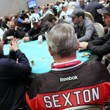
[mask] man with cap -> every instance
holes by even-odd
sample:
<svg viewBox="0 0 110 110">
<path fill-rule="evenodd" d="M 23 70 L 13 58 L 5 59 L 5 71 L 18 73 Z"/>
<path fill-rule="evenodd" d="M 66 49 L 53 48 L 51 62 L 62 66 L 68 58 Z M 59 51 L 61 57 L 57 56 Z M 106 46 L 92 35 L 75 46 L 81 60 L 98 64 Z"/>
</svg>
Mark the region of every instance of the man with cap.
<svg viewBox="0 0 110 110">
<path fill-rule="evenodd" d="M 31 15 L 29 16 L 29 20 L 31 23 L 31 29 L 33 26 L 33 19 L 36 18 L 34 19 L 38 18 L 39 20 L 40 17 L 38 13 L 36 13 L 36 9 L 32 9 L 34 10 L 31 10 Z"/>
<path fill-rule="evenodd" d="M 77 34 L 77 36 L 80 42 L 84 41 L 88 41 L 87 42 L 98 38 L 98 35 L 96 31 L 93 23 L 90 19 L 85 17 L 84 11 L 80 9 L 75 9 L 72 13 L 72 14 L 68 16 L 72 17 L 72 20 L 74 24 L 75 31 Z"/>
<path fill-rule="evenodd" d="M 90 42 L 81 42 L 80 44 L 80 48 L 86 48 L 90 50 L 95 54 L 99 56 L 102 56 L 107 54 L 110 53 L 110 30 L 106 35 L 97 39 Z M 97 13 L 103 14 L 103 15 L 104 19 L 103 17 L 105 23 L 109 28 L 110 26 L 110 5 L 109 3 L 106 7 L 96 10 L 99 12 Z"/>
<path fill-rule="evenodd" d="M 23 41 L 26 42 L 33 40 L 37 40 L 39 35 L 45 34 L 44 33 L 47 31 L 48 27 L 43 23 L 45 22 L 43 22 L 38 18 L 33 17 L 32 20 L 33 28 L 31 28 L 27 34 L 27 36 L 23 38 Z M 45 37 L 41 38 L 44 39 L 45 39 Z"/>
</svg>

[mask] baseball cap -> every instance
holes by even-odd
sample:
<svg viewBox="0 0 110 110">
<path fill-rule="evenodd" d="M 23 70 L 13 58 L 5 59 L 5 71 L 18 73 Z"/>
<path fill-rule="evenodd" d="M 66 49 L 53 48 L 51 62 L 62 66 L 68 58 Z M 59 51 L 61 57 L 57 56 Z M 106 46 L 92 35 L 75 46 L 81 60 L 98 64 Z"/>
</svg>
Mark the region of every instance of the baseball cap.
<svg viewBox="0 0 110 110">
<path fill-rule="evenodd" d="M 80 9 L 75 9 L 69 16 L 69 17 L 73 17 L 72 18 L 76 16 L 78 17 L 83 16 L 84 16 L 84 11 Z"/>
<path fill-rule="evenodd" d="M 62 7 L 68 7 L 68 3 L 66 1 L 63 5 L 62 3 Z"/>
<path fill-rule="evenodd" d="M 32 23 L 37 23 L 39 20 L 39 18 L 37 17 L 33 17 L 32 19 Z"/>
<path fill-rule="evenodd" d="M 107 14 L 105 13 L 110 14 L 110 4 L 109 2 L 106 6 L 105 4 L 105 7 L 97 10 L 98 13 L 101 14 Z"/>
</svg>

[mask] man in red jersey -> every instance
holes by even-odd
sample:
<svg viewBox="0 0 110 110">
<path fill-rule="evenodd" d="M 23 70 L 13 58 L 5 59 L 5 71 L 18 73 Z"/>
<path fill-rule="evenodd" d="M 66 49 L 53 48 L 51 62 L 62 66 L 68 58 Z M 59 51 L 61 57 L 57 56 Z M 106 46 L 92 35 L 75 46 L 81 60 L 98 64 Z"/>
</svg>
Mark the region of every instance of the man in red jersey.
<svg viewBox="0 0 110 110">
<path fill-rule="evenodd" d="M 62 24 L 58 24 L 51 29 L 48 34 L 47 39 L 48 48 L 51 56 L 53 57 L 54 61 L 54 63 L 53 63 L 50 71 L 44 74 L 36 75 L 29 90 L 26 94 L 26 99 L 28 104 L 31 109 L 32 110 L 61 110 L 77 106 L 86 105 L 99 105 L 103 106 L 108 99 L 109 99 L 110 93 L 110 76 L 107 70 L 106 69 L 100 62 L 96 61 L 89 61 L 85 63 L 82 64 L 80 60 L 76 59 L 76 52 L 79 46 L 75 32 L 72 26 L 72 25 L 65 23 L 60 23 Z"/>
</svg>

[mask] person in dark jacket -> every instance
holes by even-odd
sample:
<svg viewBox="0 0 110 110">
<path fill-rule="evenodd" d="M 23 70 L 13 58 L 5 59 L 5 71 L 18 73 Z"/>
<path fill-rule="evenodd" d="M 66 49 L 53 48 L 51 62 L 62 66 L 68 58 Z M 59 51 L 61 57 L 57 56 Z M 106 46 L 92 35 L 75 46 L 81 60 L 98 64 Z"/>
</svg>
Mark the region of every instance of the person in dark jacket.
<svg viewBox="0 0 110 110">
<path fill-rule="evenodd" d="M 86 11 L 90 12 L 94 18 L 94 21 L 100 23 L 104 26 L 104 24 L 103 20 L 102 15 L 97 12 L 97 9 L 103 8 L 102 4 L 99 3 L 98 0 L 92 0 L 89 4 L 86 9 Z"/>
<path fill-rule="evenodd" d="M 30 29 L 27 34 L 28 34 L 25 38 L 24 36 L 22 40 L 25 42 L 36 40 L 37 40 L 39 35 L 44 35 L 44 33 L 48 30 L 48 26 L 46 25 L 45 24 L 43 21 L 36 17 L 35 19 L 35 16 L 32 20 L 33 28 Z M 45 37 L 44 37 L 41 39 L 45 40 Z"/>
<path fill-rule="evenodd" d="M 20 39 L 24 37 L 25 35 L 25 33 L 22 28 L 21 28 L 17 26 L 16 25 L 13 21 L 10 21 L 9 24 L 9 29 L 6 30 L 3 35 L 3 40 L 5 44 L 10 43 L 8 42 L 14 38 L 19 38 Z"/>
<path fill-rule="evenodd" d="M 90 42 L 81 42 L 80 44 L 80 48 L 86 48 L 90 50 L 95 54 L 99 56 L 102 56 L 107 54 L 110 53 L 110 32 L 109 32 L 104 36 Z M 110 27 L 110 3 L 108 6 L 98 10 L 99 13 L 102 14 L 103 14 L 105 24 L 109 27 Z"/>
<path fill-rule="evenodd" d="M 13 21 L 10 21 L 9 24 L 9 29 L 6 30 L 3 35 L 3 39 L 5 44 L 10 43 L 8 42 L 14 38 L 19 38 L 20 39 L 24 37 L 25 35 L 25 33 L 22 28 L 21 28 L 17 26 L 16 25 Z"/>
<path fill-rule="evenodd" d="M 25 93 L 26 91 L 25 86 L 26 82 L 25 82 L 27 77 L 29 76 L 31 72 L 31 68 L 29 64 L 29 62 L 24 53 L 22 53 L 19 49 L 18 44 L 19 46 L 18 40 L 14 39 L 11 41 L 10 50 L 10 54 L 7 56 L 3 55 L 3 43 L 4 42 L 0 41 L 0 110 L 20 110 L 21 107 L 22 109 L 25 110 L 24 107 L 25 108 L 27 104 L 26 105 L 25 98 Z"/>
</svg>

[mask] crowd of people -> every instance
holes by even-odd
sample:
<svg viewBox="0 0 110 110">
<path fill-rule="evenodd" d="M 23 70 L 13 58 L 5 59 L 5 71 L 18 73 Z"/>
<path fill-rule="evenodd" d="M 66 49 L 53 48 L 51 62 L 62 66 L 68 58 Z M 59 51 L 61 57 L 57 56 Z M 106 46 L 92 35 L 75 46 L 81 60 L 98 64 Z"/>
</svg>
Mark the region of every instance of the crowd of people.
<svg viewBox="0 0 110 110">
<path fill-rule="evenodd" d="M 110 42 L 110 5 L 109 0 L 93 0 L 89 1 L 79 0 L 61 0 L 54 3 L 50 3 L 46 5 L 35 7 L 29 10 L 24 10 L 20 12 L 15 15 L 13 14 L 6 16 L 0 18 L 0 81 L 0 110 L 55 110 L 74 110 L 74 107 L 86 105 L 100 105 L 103 110 L 104 106 L 106 110 L 110 110 L 110 102 L 108 106 L 106 103 L 110 97 L 110 75 L 105 65 L 100 62 L 102 61 L 96 61 L 92 60 L 82 63 L 80 59 L 77 59 L 76 52 L 82 49 L 87 49 L 102 59 L 104 56 L 109 55 L 110 59 L 110 48 L 109 50 Z M 46 40 L 48 46 L 48 50 L 54 61 L 51 66 L 51 70 L 49 72 L 41 74 L 37 74 L 30 77 L 32 69 L 30 65 L 29 60 L 25 55 L 19 48 L 19 39 L 23 40 L 23 42 L 27 42 L 35 40 L 39 40 L 40 39 L 39 44 Z M 95 21 L 99 23 L 103 26 L 104 30 L 104 36 L 99 37 L 98 33 L 94 25 Z M 3 44 L 10 44 L 10 50 L 9 55 L 4 55 L 3 50 Z M 94 20 L 87 16 L 86 16 L 85 12 L 89 12 Z M 91 110 L 96 110 L 95 108 Z"/>
<path fill-rule="evenodd" d="M 73 25 L 76 24 L 75 26 L 75 30 L 78 35 L 79 41 L 89 41 L 94 39 L 94 37 L 97 37 L 96 31 L 94 28 L 93 23 L 90 19 L 86 18 L 84 13 L 85 11 L 89 12 L 93 15 L 94 19 L 95 22 L 99 22 L 100 23 L 104 26 L 106 26 L 102 19 L 102 14 L 98 13 L 97 10 L 98 9 L 104 7 L 104 5 L 108 3 L 110 1 L 104 1 L 104 3 L 100 0 L 100 2 L 97 1 L 99 0 L 93 0 L 90 2 L 86 2 L 85 4 L 84 0 L 76 0 L 78 1 L 69 0 L 67 1 L 63 0 L 55 3 L 51 3 L 46 5 L 35 7 L 33 9 L 27 10 L 23 10 L 15 15 L 13 14 L 6 16 L 0 18 L 0 36 L 4 41 L 4 43 L 8 43 L 13 37 L 19 38 L 23 40 L 25 42 L 33 40 L 37 40 L 39 35 L 43 35 L 42 36 L 45 41 L 44 33 L 49 30 L 50 30 L 50 27 L 54 27 L 52 26 L 58 23 L 54 22 L 57 20 L 61 22 L 65 22 L 69 23 Z M 45 16 L 49 14 L 52 15 L 54 15 L 54 19 L 55 20 L 51 21 L 53 19 Z M 45 18 L 51 22 L 51 25 L 46 24 Z M 77 20 L 75 16 L 71 15 L 72 13 L 77 15 Z M 85 22 L 83 26 L 83 24 L 84 20 Z M 90 34 L 90 35 L 88 34 L 89 32 Z M 10 25 L 11 23 L 11 27 Z M 91 37 L 92 35 L 92 39 Z M 92 8 L 89 8 L 90 7 Z M 74 11 L 75 10 L 77 11 Z M 81 37 L 83 38 L 80 38 Z"/>
</svg>

